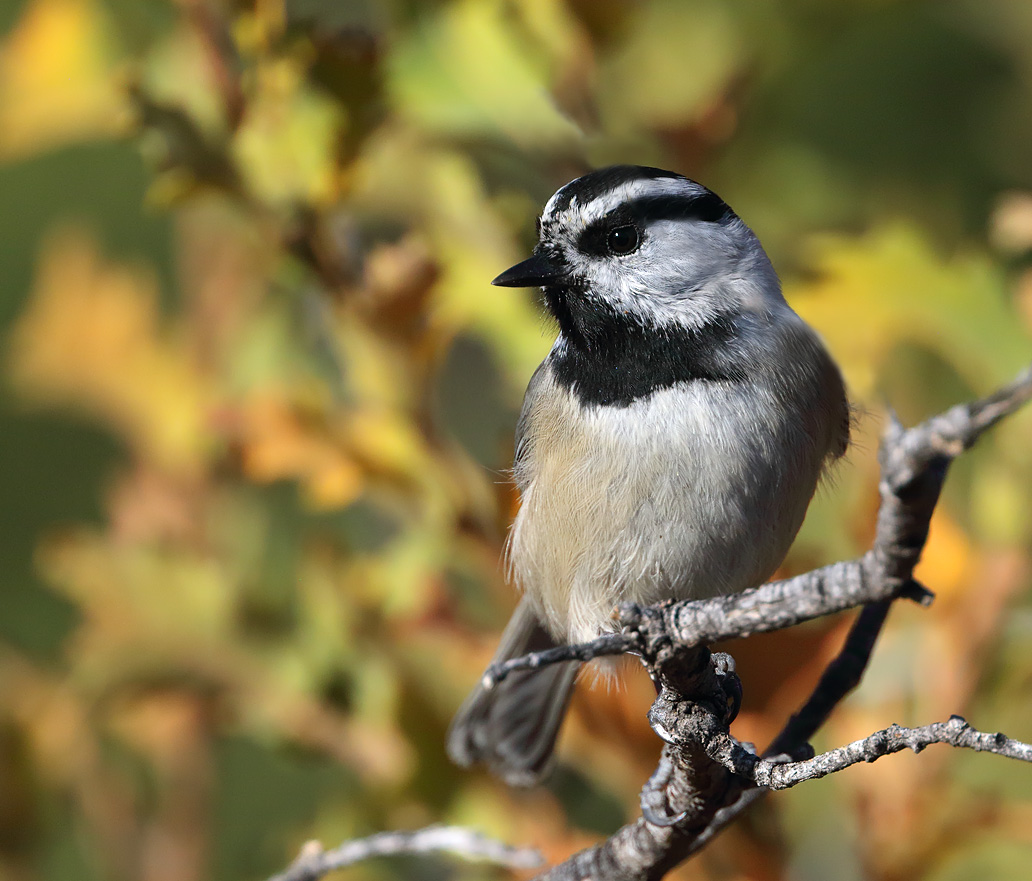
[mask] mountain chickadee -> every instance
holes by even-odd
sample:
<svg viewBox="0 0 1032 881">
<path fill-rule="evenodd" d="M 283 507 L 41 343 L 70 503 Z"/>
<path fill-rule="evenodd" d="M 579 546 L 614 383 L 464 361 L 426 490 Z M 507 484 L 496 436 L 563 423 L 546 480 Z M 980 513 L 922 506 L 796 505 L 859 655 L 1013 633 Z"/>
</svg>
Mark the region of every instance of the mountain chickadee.
<svg viewBox="0 0 1032 881">
<path fill-rule="evenodd" d="M 534 255 L 493 279 L 496 286 L 542 288 L 545 304 L 560 326 L 553 348 L 530 380 L 517 426 L 514 473 L 522 502 L 508 538 L 509 576 L 524 593 L 494 656 L 497 662 L 562 643 L 587 641 L 613 628 L 612 610 L 622 600 L 650 604 L 669 599 L 697 599 L 758 586 L 779 566 L 799 528 L 824 467 L 844 453 L 849 437 L 849 410 L 840 373 L 814 332 L 784 301 L 776 273 L 754 232 L 711 190 L 678 174 L 649 167 L 615 166 L 587 174 L 561 188 L 544 207 Z M 512 674 L 491 690 L 477 686 L 456 716 L 449 733 L 448 752 L 461 766 L 483 761 L 510 784 L 529 785 L 546 771 L 580 663 L 570 662 Z"/>
</svg>

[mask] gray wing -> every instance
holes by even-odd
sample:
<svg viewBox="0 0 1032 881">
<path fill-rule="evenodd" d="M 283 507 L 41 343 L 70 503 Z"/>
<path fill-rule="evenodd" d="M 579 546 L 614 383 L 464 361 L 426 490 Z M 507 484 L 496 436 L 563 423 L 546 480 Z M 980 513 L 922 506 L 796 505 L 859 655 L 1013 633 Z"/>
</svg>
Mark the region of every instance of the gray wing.
<svg viewBox="0 0 1032 881">
<path fill-rule="evenodd" d="M 571 661 L 513 673 L 489 690 L 478 684 L 457 713 L 448 733 L 447 750 L 453 761 L 464 767 L 481 762 L 512 786 L 530 786 L 542 779 L 552 766 L 554 746 L 567 709 L 580 663 Z M 493 661 L 498 662 L 554 647 L 556 643 L 539 622 L 528 600 L 523 598 L 506 628 Z"/>
<path fill-rule="evenodd" d="M 529 448 L 526 432 L 529 416 L 543 384 L 547 377 L 547 370 L 550 360 L 546 358 L 537 368 L 529 381 L 515 429 L 515 438 L 513 472 L 518 489 L 523 492 L 528 481 L 524 467 Z"/>
</svg>

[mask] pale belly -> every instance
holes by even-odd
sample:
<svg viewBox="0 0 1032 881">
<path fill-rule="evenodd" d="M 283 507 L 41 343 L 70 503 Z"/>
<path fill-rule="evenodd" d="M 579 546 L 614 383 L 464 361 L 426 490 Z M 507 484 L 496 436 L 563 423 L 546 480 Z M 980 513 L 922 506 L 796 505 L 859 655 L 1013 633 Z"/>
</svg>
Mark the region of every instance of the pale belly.
<svg viewBox="0 0 1032 881">
<path fill-rule="evenodd" d="M 741 390 L 732 384 L 699 384 L 691 391 L 668 389 L 624 407 L 582 411 L 567 392 L 540 395 L 547 403 L 529 412 L 524 431 L 526 448 L 516 474 L 521 490 L 521 507 L 511 530 L 508 555 L 513 580 L 526 592 L 557 640 L 584 641 L 612 627 L 612 611 L 620 601 L 655 602 L 665 599 L 698 598 L 741 590 L 764 581 L 782 560 L 800 524 L 819 477 L 823 455 L 777 407 L 753 396 L 747 406 Z"/>
</svg>

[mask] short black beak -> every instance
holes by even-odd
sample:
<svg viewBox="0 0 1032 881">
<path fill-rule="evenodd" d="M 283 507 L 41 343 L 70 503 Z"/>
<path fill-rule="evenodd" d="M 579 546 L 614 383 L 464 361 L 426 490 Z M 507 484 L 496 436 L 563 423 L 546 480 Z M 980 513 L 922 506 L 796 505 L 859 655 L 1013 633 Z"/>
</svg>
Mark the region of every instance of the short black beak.
<svg viewBox="0 0 1032 881">
<path fill-rule="evenodd" d="M 563 276 L 563 270 L 542 253 L 535 253 L 532 257 L 517 264 L 499 275 L 492 281 L 492 285 L 510 287 L 534 287 L 546 285 L 555 282 Z"/>
</svg>

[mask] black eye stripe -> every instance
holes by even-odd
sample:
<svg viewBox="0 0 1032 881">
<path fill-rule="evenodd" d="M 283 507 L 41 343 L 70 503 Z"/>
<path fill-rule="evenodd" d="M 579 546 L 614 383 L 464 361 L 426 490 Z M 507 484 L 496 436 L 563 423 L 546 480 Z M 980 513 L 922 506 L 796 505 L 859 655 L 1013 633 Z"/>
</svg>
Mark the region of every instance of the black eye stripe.
<svg viewBox="0 0 1032 881">
<path fill-rule="evenodd" d="M 577 249 L 582 253 L 595 256 L 606 256 L 610 253 L 608 245 L 608 235 L 613 228 L 630 225 L 626 223 L 613 223 L 606 217 L 589 225 L 577 239 Z"/>
<path fill-rule="evenodd" d="M 725 223 L 737 217 L 730 207 L 717 195 L 709 191 L 703 191 L 696 195 L 666 195 L 641 197 L 622 204 L 588 226 L 578 238 L 577 247 L 583 253 L 602 256 L 608 253 L 607 242 L 609 232 L 622 226 L 633 226 L 641 234 L 650 224 L 667 220 L 695 220 L 703 222 Z"/>
<path fill-rule="evenodd" d="M 605 223 L 619 216 L 620 222 L 635 221 L 644 226 L 658 221 L 691 219 L 707 222 L 723 222 L 736 216 L 730 208 L 719 196 L 709 191 L 703 191 L 696 195 L 662 195 L 641 197 L 627 202 L 619 206 L 602 219 Z"/>
</svg>

